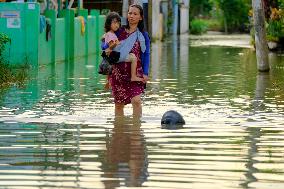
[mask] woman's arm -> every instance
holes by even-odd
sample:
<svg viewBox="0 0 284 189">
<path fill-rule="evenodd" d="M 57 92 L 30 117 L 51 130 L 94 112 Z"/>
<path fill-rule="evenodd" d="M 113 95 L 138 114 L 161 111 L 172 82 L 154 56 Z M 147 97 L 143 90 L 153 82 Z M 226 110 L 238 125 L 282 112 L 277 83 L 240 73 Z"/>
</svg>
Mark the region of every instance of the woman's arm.
<svg viewBox="0 0 284 189">
<path fill-rule="evenodd" d="M 149 73 L 150 57 L 150 40 L 149 36 L 147 32 L 142 32 L 143 36 L 144 36 L 145 40 L 146 49 L 144 53 L 141 53 L 141 57 L 142 67 L 144 75 L 147 75 L 147 77 Z"/>
</svg>

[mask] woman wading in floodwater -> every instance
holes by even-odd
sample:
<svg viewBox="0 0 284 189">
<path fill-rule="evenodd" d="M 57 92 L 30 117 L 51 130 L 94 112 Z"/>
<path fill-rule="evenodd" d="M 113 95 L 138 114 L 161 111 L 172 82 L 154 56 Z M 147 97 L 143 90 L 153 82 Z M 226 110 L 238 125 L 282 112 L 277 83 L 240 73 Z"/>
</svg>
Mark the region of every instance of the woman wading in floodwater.
<svg viewBox="0 0 284 189">
<path fill-rule="evenodd" d="M 136 31 L 138 35 L 142 33 L 143 37 L 144 43 L 137 39 L 132 48 L 130 52 L 134 54 L 137 58 L 137 77 L 142 78 L 144 82 L 140 81 L 131 81 L 131 64 L 128 62 L 121 62 L 112 66 L 112 71 L 109 80 L 111 87 L 115 105 L 115 116 L 124 116 L 124 106 L 131 103 L 133 108 L 133 116 L 138 117 L 142 116 L 142 103 L 141 96 L 144 91 L 145 84 L 148 80 L 149 67 L 150 61 L 150 40 L 147 32 L 144 31 L 143 11 L 142 6 L 135 4 L 129 6 L 127 18 L 127 22 L 126 26 L 119 29 L 116 33 L 119 41 L 125 40 L 129 37 Z M 144 47 L 144 52 L 141 51 Z"/>
</svg>

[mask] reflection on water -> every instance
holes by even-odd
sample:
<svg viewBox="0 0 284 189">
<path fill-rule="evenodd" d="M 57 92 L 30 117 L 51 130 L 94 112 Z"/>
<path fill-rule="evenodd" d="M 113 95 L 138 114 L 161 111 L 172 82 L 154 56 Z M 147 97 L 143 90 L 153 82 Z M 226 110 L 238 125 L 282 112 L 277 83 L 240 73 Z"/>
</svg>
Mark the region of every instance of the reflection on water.
<svg viewBox="0 0 284 189">
<path fill-rule="evenodd" d="M 284 78 L 284 61 L 282 55 L 270 54 L 271 69 L 269 73 L 258 73 L 256 69 L 255 51 L 248 49 L 227 47 L 189 46 L 187 35 L 152 44 L 151 82 L 147 86 L 147 90 L 144 96 L 142 120 L 136 120 L 131 117 L 131 106 L 126 106 L 126 117 L 114 119 L 114 108 L 109 91 L 104 90 L 105 77 L 97 74 L 98 56 L 93 56 L 51 66 L 42 67 L 30 73 L 31 80 L 27 82 L 24 88 L 13 87 L 0 93 L 0 179 L 0 188 L 118 188 L 133 187 L 168 188 L 284 188 L 284 182 L 284 98 L 283 94 Z M 161 128 L 160 120 L 165 111 L 175 109 L 182 114 L 186 122 L 182 129 L 168 130 Z"/>
<path fill-rule="evenodd" d="M 116 118 L 114 121 L 114 128 L 110 132 L 106 130 L 106 156 L 105 161 L 102 167 L 105 174 L 103 176 L 111 179 L 103 181 L 105 185 L 105 188 L 115 188 L 120 186 L 124 186 L 135 187 L 142 186 L 143 182 L 147 179 L 148 175 L 147 168 L 148 164 L 147 157 L 147 151 L 144 137 L 143 132 L 141 129 L 141 124 L 139 120 L 123 117 L 125 118 Z M 116 178 L 116 180 L 113 179 Z"/>
</svg>

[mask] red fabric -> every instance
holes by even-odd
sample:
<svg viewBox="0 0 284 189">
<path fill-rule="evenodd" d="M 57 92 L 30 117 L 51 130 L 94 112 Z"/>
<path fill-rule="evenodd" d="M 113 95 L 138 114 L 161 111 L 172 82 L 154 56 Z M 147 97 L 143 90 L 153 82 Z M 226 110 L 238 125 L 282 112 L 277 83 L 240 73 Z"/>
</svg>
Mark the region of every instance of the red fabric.
<svg viewBox="0 0 284 189">
<path fill-rule="evenodd" d="M 113 68 L 110 80 L 112 90 L 112 94 L 114 98 L 114 102 L 117 103 L 122 103 L 127 104 L 131 103 L 131 99 L 136 96 L 142 94 L 144 91 L 144 86 L 143 82 L 131 81 L 131 62 L 120 62 L 120 63 L 113 65 Z M 137 40 L 134 45 L 131 51 L 131 53 L 135 54 L 137 58 L 137 76 L 143 78 L 143 70 L 141 64 L 141 49 L 139 41 Z M 126 39 L 130 34 L 125 31 L 127 30 L 123 29 L 120 33 L 118 37 L 119 41 Z"/>
</svg>

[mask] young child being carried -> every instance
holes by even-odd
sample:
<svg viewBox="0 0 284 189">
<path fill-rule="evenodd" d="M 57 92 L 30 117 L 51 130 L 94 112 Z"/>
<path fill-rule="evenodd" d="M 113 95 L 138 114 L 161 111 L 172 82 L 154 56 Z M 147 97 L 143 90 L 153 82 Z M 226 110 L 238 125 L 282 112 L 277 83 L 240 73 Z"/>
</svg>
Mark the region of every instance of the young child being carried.
<svg viewBox="0 0 284 189">
<path fill-rule="evenodd" d="M 114 50 L 115 47 L 120 44 L 120 42 L 117 37 L 115 33 L 120 27 L 121 19 L 118 13 L 114 12 L 111 12 L 107 15 L 105 23 L 105 32 L 104 37 L 105 43 L 107 43 L 109 48 L 104 51 L 102 55 L 102 56 L 108 60 L 110 64 L 118 63 L 118 60 L 120 56 L 120 53 Z M 144 81 L 143 78 L 139 78 L 136 74 L 137 70 L 137 58 L 134 53 L 129 53 L 127 57 L 122 61 L 127 62 L 131 62 L 131 81 Z"/>
</svg>

